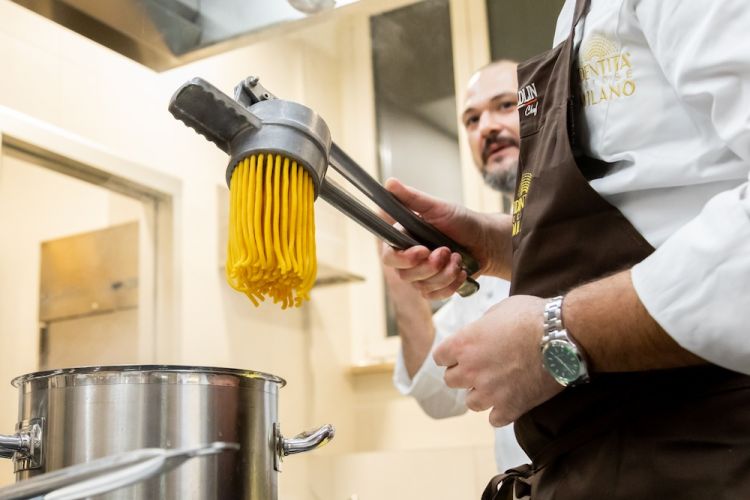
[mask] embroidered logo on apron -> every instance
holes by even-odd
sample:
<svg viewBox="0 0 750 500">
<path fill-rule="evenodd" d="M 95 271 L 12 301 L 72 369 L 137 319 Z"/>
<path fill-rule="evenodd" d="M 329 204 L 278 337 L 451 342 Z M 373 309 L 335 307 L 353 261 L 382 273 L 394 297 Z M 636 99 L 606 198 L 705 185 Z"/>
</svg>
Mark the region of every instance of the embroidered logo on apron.
<svg viewBox="0 0 750 500">
<path fill-rule="evenodd" d="M 519 181 L 518 189 L 516 195 L 512 208 L 512 236 L 516 235 L 520 232 L 521 226 L 521 218 L 527 195 L 530 189 L 533 175 L 527 172 L 522 175 Z"/>
<path fill-rule="evenodd" d="M 622 50 L 620 45 L 599 34 L 595 34 L 583 41 L 579 52 L 578 71 L 581 82 L 582 102 L 587 107 L 605 103 L 613 99 L 624 98 L 631 96 L 636 92 L 636 82 L 634 78 L 630 52 Z"/>
<path fill-rule="evenodd" d="M 538 106 L 539 102 L 538 95 L 535 84 L 531 83 L 532 84 L 526 85 L 518 90 L 518 104 L 517 106 L 519 111 L 522 116 L 536 116 L 538 111 Z"/>
</svg>

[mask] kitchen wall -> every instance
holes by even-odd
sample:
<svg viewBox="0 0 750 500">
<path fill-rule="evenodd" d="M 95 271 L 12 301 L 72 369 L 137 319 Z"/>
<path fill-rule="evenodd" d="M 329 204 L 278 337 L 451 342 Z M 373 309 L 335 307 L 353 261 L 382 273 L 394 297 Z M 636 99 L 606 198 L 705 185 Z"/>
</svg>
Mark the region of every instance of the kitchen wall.
<svg viewBox="0 0 750 500">
<path fill-rule="evenodd" d="M 113 225 L 129 223 L 134 236 L 148 224 L 148 207 L 141 202 L 39 166 L 28 160 L 6 151 L 0 164 L 0 234 L 4 235 L 0 251 L 0 316 L 3 320 L 3 332 L 23 331 L 40 322 L 40 270 L 42 243 L 77 234 L 100 230 Z M 73 304 L 77 308 L 71 311 L 71 300 L 66 301 L 67 307 L 60 307 L 61 281 L 58 277 L 56 289 L 45 292 L 58 297 L 47 302 L 47 314 L 44 319 L 50 329 L 47 350 L 51 367 L 76 366 L 94 361 L 103 364 L 128 363 L 139 357 L 141 337 L 138 326 L 139 310 L 133 306 L 114 312 L 99 309 L 99 303 L 83 302 L 84 291 Z M 39 341 L 35 335 L 30 335 L 23 350 L 16 349 L 18 356 L 6 356 L 5 369 L 9 371 L 37 364 Z M 131 263 L 137 267 L 138 238 L 131 238 L 118 254 L 131 258 L 117 261 Z M 64 267 L 65 252 L 58 241 L 53 259 L 48 246 L 46 259 L 49 273 L 51 258 Z M 70 297 L 82 288 L 74 283 L 64 290 Z M 4 380 L 0 390 L 10 396 L 16 395 Z M 12 335 L 0 336 L 0 345 L 13 339 Z M 84 306 L 92 316 L 82 317 Z M 81 332 L 80 324 L 93 325 Z M 98 265 L 96 259 L 81 264 Z M 80 345 L 82 336 L 91 340 Z M 138 278 L 135 269 L 129 277 Z M 33 188 L 34 196 L 29 196 L 29 188 Z M 58 360 L 81 360 L 65 363 Z M 68 345 L 59 344 L 64 337 Z M 0 352 L 12 352 L 1 348 Z"/>
<path fill-rule="evenodd" d="M 153 178 L 172 187 L 171 247 L 165 312 L 159 311 L 158 349 L 151 358 L 132 361 L 243 367 L 273 373 L 289 381 L 280 396 L 281 429 L 287 436 L 323 423 L 335 423 L 338 435 L 330 445 L 311 454 L 287 458 L 280 479 L 280 497 L 286 500 L 411 498 L 424 497 L 452 499 L 476 497 L 493 468 L 492 435 L 483 413 L 440 422 L 426 418 L 413 401 L 397 395 L 386 372 L 353 376 L 350 365 L 369 360 L 364 338 L 384 332 L 382 289 L 374 241 L 363 230 L 321 203 L 316 204 L 320 259 L 365 276 L 366 283 L 315 289 L 311 303 L 300 310 L 282 311 L 269 304 L 256 309 L 245 298 L 230 290 L 223 280 L 219 245 L 220 203 L 225 155 L 167 114 L 166 105 L 173 91 L 187 79 L 200 75 L 226 92 L 249 73 L 261 75 L 263 83 L 276 94 L 308 105 L 325 117 L 335 139 L 368 170 L 374 171 L 373 121 L 366 12 L 402 4 L 406 1 L 364 1 L 282 35 L 259 39 L 253 45 L 158 74 L 5 0 L 0 0 L 0 133 L 3 113 L 51 130 L 90 154 L 94 166 L 107 172 L 115 163 L 133 165 L 129 175 L 148 185 Z M 14 353 L 12 362 L 0 363 L 0 433 L 12 433 L 16 418 L 16 395 L 7 383 L 15 376 L 36 370 L 37 331 L 35 302 L 38 284 L 22 280 L 15 289 L 0 288 L 0 353 Z M 468 74 L 487 55 L 479 40 L 455 49 L 473 54 L 456 67 L 459 92 Z M 451 4 L 466 29 L 473 22 L 478 1 Z M 59 216 L 83 224 L 98 212 L 87 209 Z M 470 167 L 464 166 L 465 190 L 482 189 Z M 33 180 L 17 196 L 32 200 L 43 195 Z M 15 260 L 33 268 L 33 256 L 0 254 L 4 262 Z M 21 213 L 14 222 L 17 229 L 37 223 L 37 218 Z M 13 480 L 8 462 L 0 464 L 0 485 Z M 2 155 L 3 170 L 14 162 Z M 14 282 L 12 276 L 2 275 L 0 282 Z M 2 227 L 2 249 L 8 234 Z M 46 221 L 57 229 L 56 218 Z M 481 197 L 468 196 L 473 204 Z"/>
</svg>

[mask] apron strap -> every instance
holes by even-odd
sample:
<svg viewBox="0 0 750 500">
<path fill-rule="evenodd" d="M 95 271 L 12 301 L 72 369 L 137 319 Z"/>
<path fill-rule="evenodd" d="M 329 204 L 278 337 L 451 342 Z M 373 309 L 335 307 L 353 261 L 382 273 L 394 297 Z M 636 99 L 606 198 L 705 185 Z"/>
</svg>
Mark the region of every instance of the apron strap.
<svg viewBox="0 0 750 500">
<path fill-rule="evenodd" d="M 574 157 L 580 157 L 582 153 L 578 137 L 577 125 L 575 120 L 576 112 L 579 106 L 579 94 L 577 86 L 578 85 L 573 68 L 576 60 L 575 39 L 576 26 L 583 20 L 588 12 L 590 4 L 590 0 L 576 0 L 575 8 L 568 40 L 570 83 L 570 92 L 567 104 L 567 116 L 566 121 L 568 129 L 568 135 L 571 148 Z"/>
<path fill-rule="evenodd" d="M 512 500 L 516 499 L 529 498 L 531 494 L 531 479 L 533 472 L 531 465 L 525 464 L 507 470 L 505 473 L 496 475 L 489 483 L 482 494 L 481 500 Z"/>
<path fill-rule="evenodd" d="M 573 34 L 577 25 L 586 14 L 588 11 L 590 4 L 590 0 L 576 0 L 576 2 L 572 24 L 571 29 L 571 37 L 574 36 Z"/>
</svg>

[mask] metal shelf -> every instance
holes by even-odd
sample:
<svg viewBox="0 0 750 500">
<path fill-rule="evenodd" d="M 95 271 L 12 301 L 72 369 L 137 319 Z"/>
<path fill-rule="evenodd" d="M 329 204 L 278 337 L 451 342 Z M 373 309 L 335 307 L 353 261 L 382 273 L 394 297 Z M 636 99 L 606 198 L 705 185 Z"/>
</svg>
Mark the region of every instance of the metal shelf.
<svg viewBox="0 0 750 500">
<path fill-rule="evenodd" d="M 320 287 L 360 282 L 364 282 L 364 277 L 344 270 L 335 268 L 326 264 L 318 262 L 318 272 L 314 287 Z"/>
</svg>

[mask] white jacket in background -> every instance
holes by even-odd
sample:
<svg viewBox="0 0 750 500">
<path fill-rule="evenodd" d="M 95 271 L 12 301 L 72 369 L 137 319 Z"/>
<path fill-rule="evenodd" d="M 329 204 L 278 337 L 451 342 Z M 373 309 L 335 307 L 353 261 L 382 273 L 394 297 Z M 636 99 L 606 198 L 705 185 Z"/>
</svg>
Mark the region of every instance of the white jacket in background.
<svg viewBox="0 0 750 500">
<path fill-rule="evenodd" d="M 415 398 L 425 413 L 434 418 L 444 418 L 464 414 L 467 410 L 464 389 L 452 389 L 445 385 L 443 378 L 445 367 L 437 367 L 430 353 L 412 380 L 404 365 L 403 355 L 399 352 L 394 373 L 394 384 L 401 393 Z M 472 296 L 465 298 L 455 295 L 434 314 L 433 321 L 436 331 L 432 350 L 444 339 L 456 332 L 465 325 L 478 319 L 491 307 L 507 297 L 509 292 L 509 283 L 504 280 L 485 276 L 479 278 L 480 290 Z M 495 428 L 495 457 L 498 470 L 502 472 L 511 467 L 530 462 L 528 458 L 518 444 L 515 437 L 512 424 L 499 428 Z"/>
</svg>

